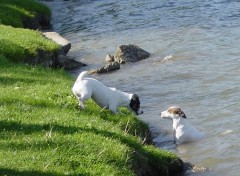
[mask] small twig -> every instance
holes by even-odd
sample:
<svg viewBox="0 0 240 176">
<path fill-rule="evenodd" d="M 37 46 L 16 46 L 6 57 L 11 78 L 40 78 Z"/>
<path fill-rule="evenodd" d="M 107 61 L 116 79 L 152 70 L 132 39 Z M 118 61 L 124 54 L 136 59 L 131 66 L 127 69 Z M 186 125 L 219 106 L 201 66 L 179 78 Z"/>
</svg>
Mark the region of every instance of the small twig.
<svg viewBox="0 0 240 176">
<path fill-rule="evenodd" d="M 100 112 L 101 112 L 108 107 L 106 106 L 103 108 L 102 108 Z"/>
<path fill-rule="evenodd" d="M 50 132 L 49 130 L 46 134 L 46 138 L 51 138 L 52 137 L 52 133 L 53 127 L 54 126 L 50 125 Z"/>
<path fill-rule="evenodd" d="M 44 168 L 43 170 L 46 170 L 47 168 L 50 164 L 50 161 Z"/>
<path fill-rule="evenodd" d="M 104 148 L 102 151 L 98 153 L 98 157 L 99 156 L 106 150 Z"/>
<path fill-rule="evenodd" d="M 146 144 L 145 143 L 147 139 L 147 136 L 146 135 L 142 142 L 142 144 Z"/>
<path fill-rule="evenodd" d="M 127 134 L 129 132 L 130 128 L 128 128 L 129 122 L 129 121 L 128 119 L 126 126 L 125 125 L 125 130 L 124 130 Z"/>
</svg>

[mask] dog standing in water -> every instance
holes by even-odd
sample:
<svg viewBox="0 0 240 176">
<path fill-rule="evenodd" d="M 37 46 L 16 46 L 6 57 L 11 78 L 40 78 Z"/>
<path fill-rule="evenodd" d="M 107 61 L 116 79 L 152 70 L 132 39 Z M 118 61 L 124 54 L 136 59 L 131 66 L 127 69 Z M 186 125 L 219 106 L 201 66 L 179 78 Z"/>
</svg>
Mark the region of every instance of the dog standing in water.
<svg viewBox="0 0 240 176">
<path fill-rule="evenodd" d="M 160 115 L 161 118 L 171 119 L 173 122 L 173 129 L 174 143 L 179 144 L 196 141 L 202 138 L 203 137 L 203 133 L 202 133 L 192 126 L 190 124 L 187 120 L 185 113 L 178 107 L 176 106 L 171 106 L 173 107 L 169 107 L 168 110 L 164 111 L 161 112 Z"/>
<path fill-rule="evenodd" d="M 72 89 L 72 90 L 74 94 L 77 98 L 79 102 L 80 107 L 84 110 L 84 102 L 88 99 L 92 98 L 101 108 L 106 108 L 110 110 L 111 112 L 116 113 L 118 110 L 118 108 L 123 106 L 126 107 L 132 111 L 133 111 L 138 115 L 143 113 L 144 112 L 140 110 L 140 102 L 139 97 L 135 94 L 131 94 L 120 91 L 115 88 L 108 87 L 104 85 L 104 84 L 97 80 L 92 78 L 85 78 L 85 76 L 89 73 L 86 71 L 80 73 Z"/>
</svg>

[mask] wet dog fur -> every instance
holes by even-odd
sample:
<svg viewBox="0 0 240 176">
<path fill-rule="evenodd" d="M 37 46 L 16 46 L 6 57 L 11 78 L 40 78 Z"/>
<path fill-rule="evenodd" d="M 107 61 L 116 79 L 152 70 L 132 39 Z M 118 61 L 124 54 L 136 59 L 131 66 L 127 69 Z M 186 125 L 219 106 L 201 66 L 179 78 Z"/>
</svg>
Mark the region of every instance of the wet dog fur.
<svg viewBox="0 0 240 176">
<path fill-rule="evenodd" d="M 179 144 L 196 141 L 200 140 L 203 136 L 203 133 L 199 131 L 195 128 L 189 123 L 185 114 L 180 108 L 176 106 L 171 106 L 173 107 L 170 107 L 166 110 L 161 112 L 160 115 L 161 118 L 171 119 L 173 123 L 173 129 L 174 143 Z"/>
</svg>

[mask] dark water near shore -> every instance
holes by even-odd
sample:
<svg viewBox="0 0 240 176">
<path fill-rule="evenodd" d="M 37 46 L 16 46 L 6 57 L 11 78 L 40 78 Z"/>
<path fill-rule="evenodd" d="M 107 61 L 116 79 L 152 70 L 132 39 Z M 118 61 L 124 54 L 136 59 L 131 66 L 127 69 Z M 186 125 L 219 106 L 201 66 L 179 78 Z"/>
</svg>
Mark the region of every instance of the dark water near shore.
<svg viewBox="0 0 240 176">
<path fill-rule="evenodd" d="M 57 0 L 46 3 L 52 8 L 54 29 L 72 42 L 72 48 L 69 55 L 90 64 L 86 69 L 94 68 L 102 65 L 106 54 L 114 54 L 117 47 L 122 44 L 135 44 L 151 53 L 151 58 L 135 64 L 123 65 L 120 71 L 105 75 L 95 76 L 106 84 L 127 92 L 133 92 L 139 94 L 145 114 L 139 117 L 149 124 L 156 135 L 155 141 L 159 146 L 174 152 L 185 161 L 187 161 L 210 168 L 210 171 L 202 173 L 193 173 L 189 175 L 202 175 L 235 176 L 240 174 L 240 135 L 239 121 L 240 89 L 240 1 L 234 0 L 217 0 L 207 1 L 181 0 L 177 1 L 155 0 L 146 1 L 140 0 L 124 0 L 120 1 L 106 0 L 99 1 L 95 0 L 72 0 L 68 1 Z M 205 133 L 205 138 L 199 142 L 175 146 L 171 143 L 172 137 L 171 122 L 159 118 L 158 113 L 171 105 L 177 105 L 182 108 L 193 125 Z"/>
</svg>

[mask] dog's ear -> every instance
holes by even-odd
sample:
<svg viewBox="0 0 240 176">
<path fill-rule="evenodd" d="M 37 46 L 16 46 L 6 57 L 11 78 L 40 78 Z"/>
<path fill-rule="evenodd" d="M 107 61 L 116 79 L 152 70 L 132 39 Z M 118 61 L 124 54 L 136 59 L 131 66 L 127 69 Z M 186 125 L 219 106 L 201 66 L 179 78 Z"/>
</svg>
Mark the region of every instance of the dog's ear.
<svg viewBox="0 0 240 176">
<path fill-rule="evenodd" d="M 133 94 L 131 98 L 130 103 L 129 105 L 131 109 L 135 112 L 136 112 L 137 115 L 138 113 L 138 111 L 140 107 L 140 102 L 139 97 L 135 94 Z"/>
<path fill-rule="evenodd" d="M 187 118 L 184 112 L 179 108 L 176 113 L 181 117 L 183 118 Z"/>
<path fill-rule="evenodd" d="M 139 101 L 139 99 L 138 95 L 134 94 L 133 93 L 132 100 L 136 100 Z"/>
<path fill-rule="evenodd" d="M 187 118 L 184 112 L 182 111 L 180 111 L 179 115 L 183 118 Z"/>
</svg>

